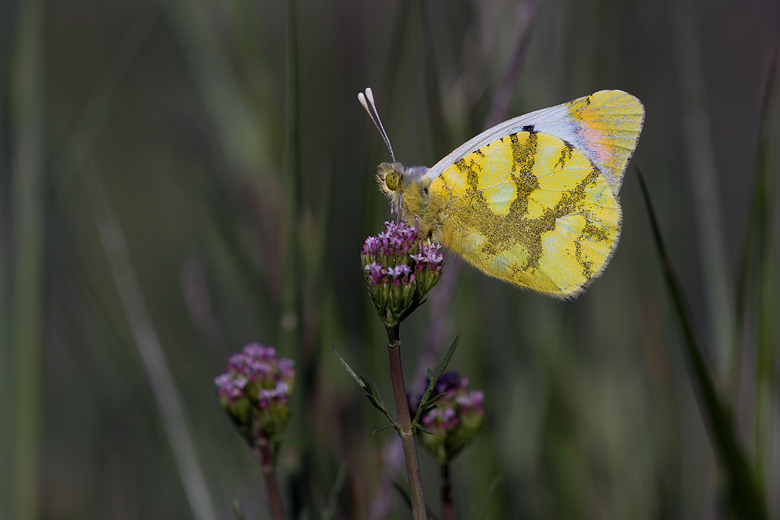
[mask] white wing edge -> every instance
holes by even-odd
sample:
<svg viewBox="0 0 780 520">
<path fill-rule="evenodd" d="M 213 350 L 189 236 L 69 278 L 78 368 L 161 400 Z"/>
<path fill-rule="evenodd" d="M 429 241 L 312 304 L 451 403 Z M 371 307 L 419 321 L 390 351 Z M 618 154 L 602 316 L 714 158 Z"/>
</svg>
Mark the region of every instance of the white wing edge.
<svg viewBox="0 0 780 520">
<path fill-rule="evenodd" d="M 568 114 L 569 106 L 581 98 L 555 106 L 534 111 L 508 120 L 484 131 L 457 148 L 429 169 L 425 177 L 432 180 L 439 176 L 442 172 L 456 162 L 470 153 L 502 137 L 522 131 L 523 127 L 533 125 L 536 131 L 548 134 L 556 137 L 571 144 L 576 148 L 584 151 L 591 158 L 591 162 L 598 164 L 593 152 L 580 135 L 578 123 Z M 621 91 L 600 91 L 590 95 L 594 95 L 604 92 L 623 92 Z M 637 139 L 632 143 L 635 149 Z M 633 152 L 633 148 L 629 154 L 629 159 Z M 633 98 L 635 96 L 625 93 Z"/>
</svg>

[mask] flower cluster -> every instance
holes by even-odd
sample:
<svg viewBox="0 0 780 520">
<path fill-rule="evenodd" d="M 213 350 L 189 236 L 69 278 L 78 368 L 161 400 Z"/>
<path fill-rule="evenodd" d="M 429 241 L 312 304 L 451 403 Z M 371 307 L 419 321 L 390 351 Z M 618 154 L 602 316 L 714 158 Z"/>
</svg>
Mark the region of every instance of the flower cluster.
<svg viewBox="0 0 780 520">
<path fill-rule="evenodd" d="M 435 403 L 435 408 L 424 414 L 421 418 L 422 425 L 433 434 L 421 433 L 421 439 L 423 444 L 434 456 L 441 465 L 447 463 L 467 445 L 482 426 L 484 417 L 484 409 L 482 405 L 484 396 L 482 391 L 468 389 L 469 379 L 454 372 L 446 372 L 439 378 L 431 395 L 434 396 L 443 394 Z M 415 400 L 410 398 L 410 406 L 412 414 L 416 413 L 420 397 Z"/>
<path fill-rule="evenodd" d="M 402 222 L 398 223 L 386 222 L 384 231 L 378 235 L 369 237 L 365 241 L 361 254 L 361 259 L 370 294 L 381 318 L 387 327 L 391 327 L 399 323 L 412 310 L 419 304 L 423 297 L 438 281 L 441 276 L 444 256 L 438 244 L 421 244 L 416 227 L 411 227 Z"/>
<path fill-rule="evenodd" d="M 293 360 L 277 357 L 275 348 L 255 343 L 247 345 L 239 352 L 231 356 L 226 367 L 227 372 L 214 379 L 218 397 L 221 405 L 231 417 L 239 430 L 254 447 L 269 440 L 278 441 L 289 416 L 289 402 L 293 391 L 295 375 Z"/>
</svg>

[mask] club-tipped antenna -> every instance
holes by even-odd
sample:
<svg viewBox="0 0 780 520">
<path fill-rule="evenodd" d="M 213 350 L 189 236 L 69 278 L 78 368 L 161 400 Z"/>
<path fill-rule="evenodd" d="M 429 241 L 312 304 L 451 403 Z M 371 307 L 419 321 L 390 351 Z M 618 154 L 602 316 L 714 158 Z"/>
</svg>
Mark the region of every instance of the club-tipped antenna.
<svg viewBox="0 0 780 520">
<path fill-rule="evenodd" d="M 375 104 L 372 91 L 369 86 L 365 91 L 365 95 L 362 91 L 358 95 L 358 100 L 364 108 L 382 137 L 389 151 L 393 162 L 396 162 L 392 147 L 383 126 L 377 110 Z"/>
</svg>

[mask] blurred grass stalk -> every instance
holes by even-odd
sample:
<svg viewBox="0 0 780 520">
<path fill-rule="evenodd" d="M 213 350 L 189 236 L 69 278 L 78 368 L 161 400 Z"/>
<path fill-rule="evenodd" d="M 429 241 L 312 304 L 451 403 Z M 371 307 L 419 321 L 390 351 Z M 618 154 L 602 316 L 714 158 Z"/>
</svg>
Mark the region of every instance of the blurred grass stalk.
<svg viewBox="0 0 780 520">
<path fill-rule="evenodd" d="M 227 164 L 225 175 L 259 188 L 259 206 L 268 203 L 264 198 L 272 193 L 278 179 L 283 183 L 292 182 L 289 175 L 277 175 L 280 169 L 274 162 L 273 144 L 274 127 L 278 126 L 272 110 L 253 110 L 254 106 L 272 106 L 275 102 L 270 96 L 271 85 L 277 78 L 255 74 L 249 88 L 241 89 L 247 80 L 235 69 L 231 54 L 234 50 L 219 31 L 227 27 L 237 27 L 237 17 L 243 16 L 241 10 L 234 10 L 228 5 L 199 0 L 184 3 L 177 0 L 159 0 L 159 4 L 164 10 L 182 49 L 195 85 L 214 130 L 216 138 Z M 290 323 L 293 317 L 284 315 L 280 306 L 274 306 L 274 327 L 265 340 L 284 346 L 276 336 L 279 330 L 279 322 Z M 275 304 L 277 298 L 287 299 L 287 294 L 276 294 L 276 280 L 271 280 L 273 269 L 264 269 L 262 282 L 267 285 Z M 242 253 L 236 249 L 234 259 L 248 273 L 246 258 L 241 257 Z M 232 248 L 237 246 L 235 231 L 228 228 L 223 233 L 230 239 Z M 284 232 L 287 222 L 271 211 L 269 218 L 280 221 Z M 247 50 L 252 58 L 260 60 L 259 47 Z M 282 253 L 264 253 L 277 257 L 279 265 L 283 265 Z M 253 275 L 248 280 L 255 285 L 259 285 Z M 299 192 L 299 188 L 293 186 L 292 191 Z M 297 229 L 289 232 L 297 236 Z"/>
<path fill-rule="evenodd" d="M 290 353 L 296 353 L 295 358 L 301 361 L 300 329 L 302 322 L 301 299 L 301 281 L 300 236 L 299 229 L 301 205 L 301 154 L 300 131 L 300 100 L 299 45 L 296 0 L 286 0 L 287 33 L 286 50 L 286 77 L 285 81 L 286 103 L 286 149 L 285 180 L 287 192 L 287 208 L 288 232 L 285 259 L 285 276 L 282 295 L 281 308 L 282 347 Z"/>
<path fill-rule="evenodd" d="M 769 69 L 760 113 L 759 136 L 753 193 L 740 281 L 738 324 L 740 328 L 736 331 L 738 342 L 742 337 L 742 329 L 745 324 L 744 314 L 750 285 L 751 271 L 755 268 L 756 282 L 756 328 L 754 406 L 755 471 L 760 483 L 765 483 L 765 489 L 773 489 L 770 470 L 773 453 L 774 426 L 772 397 L 774 357 L 772 345 L 774 340 L 774 323 L 777 310 L 775 298 L 777 268 L 773 240 L 774 190 L 771 155 L 772 114 L 776 111 L 778 61 L 780 57 L 776 52 Z"/>
<path fill-rule="evenodd" d="M 112 207 L 98 174 L 90 160 L 87 150 L 76 148 L 75 153 L 78 159 L 84 183 L 92 205 L 96 224 L 120 297 L 123 308 L 146 372 L 174 458 L 193 515 L 196 520 L 216 520 L 216 514 L 211 501 L 204 473 L 200 465 L 181 399 L 167 361 L 166 357 L 145 302 L 139 280 L 131 262 L 125 238 L 119 220 Z"/>
<path fill-rule="evenodd" d="M 3 423 L 3 457 L 9 464 L 0 466 L 4 490 L 0 496 L 0 516 L 22 520 L 31 520 L 39 516 L 39 483 L 41 403 L 41 357 L 44 314 L 43 306 L 45 213 L 44 192 L 46 152 L 43 97 L 43 2 L 39 0 L 19 3 L 18 25 L 3 24 L 17 38 L 5 40 L 14 46 L 2 79 L 7 92 L 8 125 L 10 158 L 4 162 L 9 168 L 9 178 L 2 183 L 9 188 L 10 197 L 2 199 L 9 205 L 1 213 L 10 220 L 3 223 L 3 278 L 2 348 L 3 380 L 11 380 L 10 388 L 4 386 L 0 413 Z"/>
<path fill-rule="evenodd" d="M 703 350 L 694 333 L 690 317 L 680 284 L 667 255 L 655 214 L 641 173 L 637 169 L 637 174 L 651 224 L 654 241 L 661 265 L 664 279 L 683 333 L 683 345 L 689 373 L 698 395 L 701 412 L 705 419 L 716 452 L 724 467 L 729 486 L 729 500 L 741 518 L 753 520 L 766 520 L 768 516 L 763 492 L 757 482 L 745 452 L 737 437 L 730 409 L 720 397 L 706 362 Z"/>
<path fill-rule="evenodd" d="M 706 317 L 714 356 L 719 381 L 728 381 L 734 366 L 734 352 L 732 346 L 734 323 L 733 302 L 725 256 L 725 250 L 719 206 L 719 196 L 713 147 L 709 133 L 710 125 L 705 103 L 704 75 L 702 67 L 694 9 L 689 0 L 675 5 L 672 11 L 672 22 L 677 69 L 682 100 L 685 143 L 687 152 L 698 247 L 698 256 L 702 271 L 702 283 Z"/>
<path fill-rule="evenodd" d="M 264 125 L 253 120 L 246 100 L 239 87 L 239 82 L 229 65 L 231 61 L 222 47 L 215 29 L 215 16 L 211 11 L 221 6 L 210 2 L 198 1 L 159 0 L 160 5 L 168 14 L 168 18 L 180 42 L 198 90 L 216 131 L 216 135 L 233 173 L 243 176 L 263 175 L 270 171 L 269 159 L 271 155 L 265 145 L 272 142 Z"/>
<path fill-rule="evenodd" d="M 283 261 L 284 268 L 279 313 L 279 346 L 298 363 L 297 400 L 300 404 L 294 409 L 289 430 L 293 432 L 293 436 L 288 435 L 288 439 L 296 444 L 298 449 L 307 454 L 311 449 L 311 437 L 308 433 L 306 408 L 313 398 L 312 393 L 313 351 L 304 347 L 302 329 L 304 325 L 302 285 L 304 262 L 301 256 L 302 250 L 300 227 L 302 206 L 302 183 L 301 160 L 299 40 L 298 25 L 297 0 L 285 0 L 286 32 L 285 55 L 285 158 L 283 182 L 286 198 L 287 233 Z M 311 457 L 305 457 L 297 471 L 292 477 L 292 494 L 305 497 L 311 492 Z M 298 518 L 307 511 L 307 506 L 297 500 L 292 503 L 291 517 Z"/>
</svg>

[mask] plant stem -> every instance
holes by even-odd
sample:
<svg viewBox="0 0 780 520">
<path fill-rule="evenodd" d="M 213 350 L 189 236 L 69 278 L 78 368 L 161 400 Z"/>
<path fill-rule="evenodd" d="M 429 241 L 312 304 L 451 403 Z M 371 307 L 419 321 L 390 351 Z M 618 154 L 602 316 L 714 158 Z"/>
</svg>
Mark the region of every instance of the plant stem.
<svg viewBox="0 0 780 520">
<path fill-rule="evenodd" d="M 388 329 L 388 349 L 390 365 L 391 378 L 399 425 L 399 435 L 401 439 L 405 457 L 413 516 L 415 520 L 427 520 L 427 514 L 425 504 L 421 477 L 415 440 L 407 398 L 403 374 L 400 349 L 401 345 L 399 337 L 399 326 Z"/>
<path fill-rule="evenodd" d="M 441 474 L 441 490 L 442 512 L 442 520 L 455 520 L 454 506 L 452 492 L 450 467 L 449 463 L 446 463 L 441 466 L 442 471 Z"/>
<path fill-rule="evenodd" d="M 284 516 L 276 478 L 273 450 L 270 441 L 266 440 L 262 444 L 254 447 L 253 450 L 261 468 L 266 485 L 269 505 L 269 509 L 272 520 L 284 520 Z"/>
</svg>

